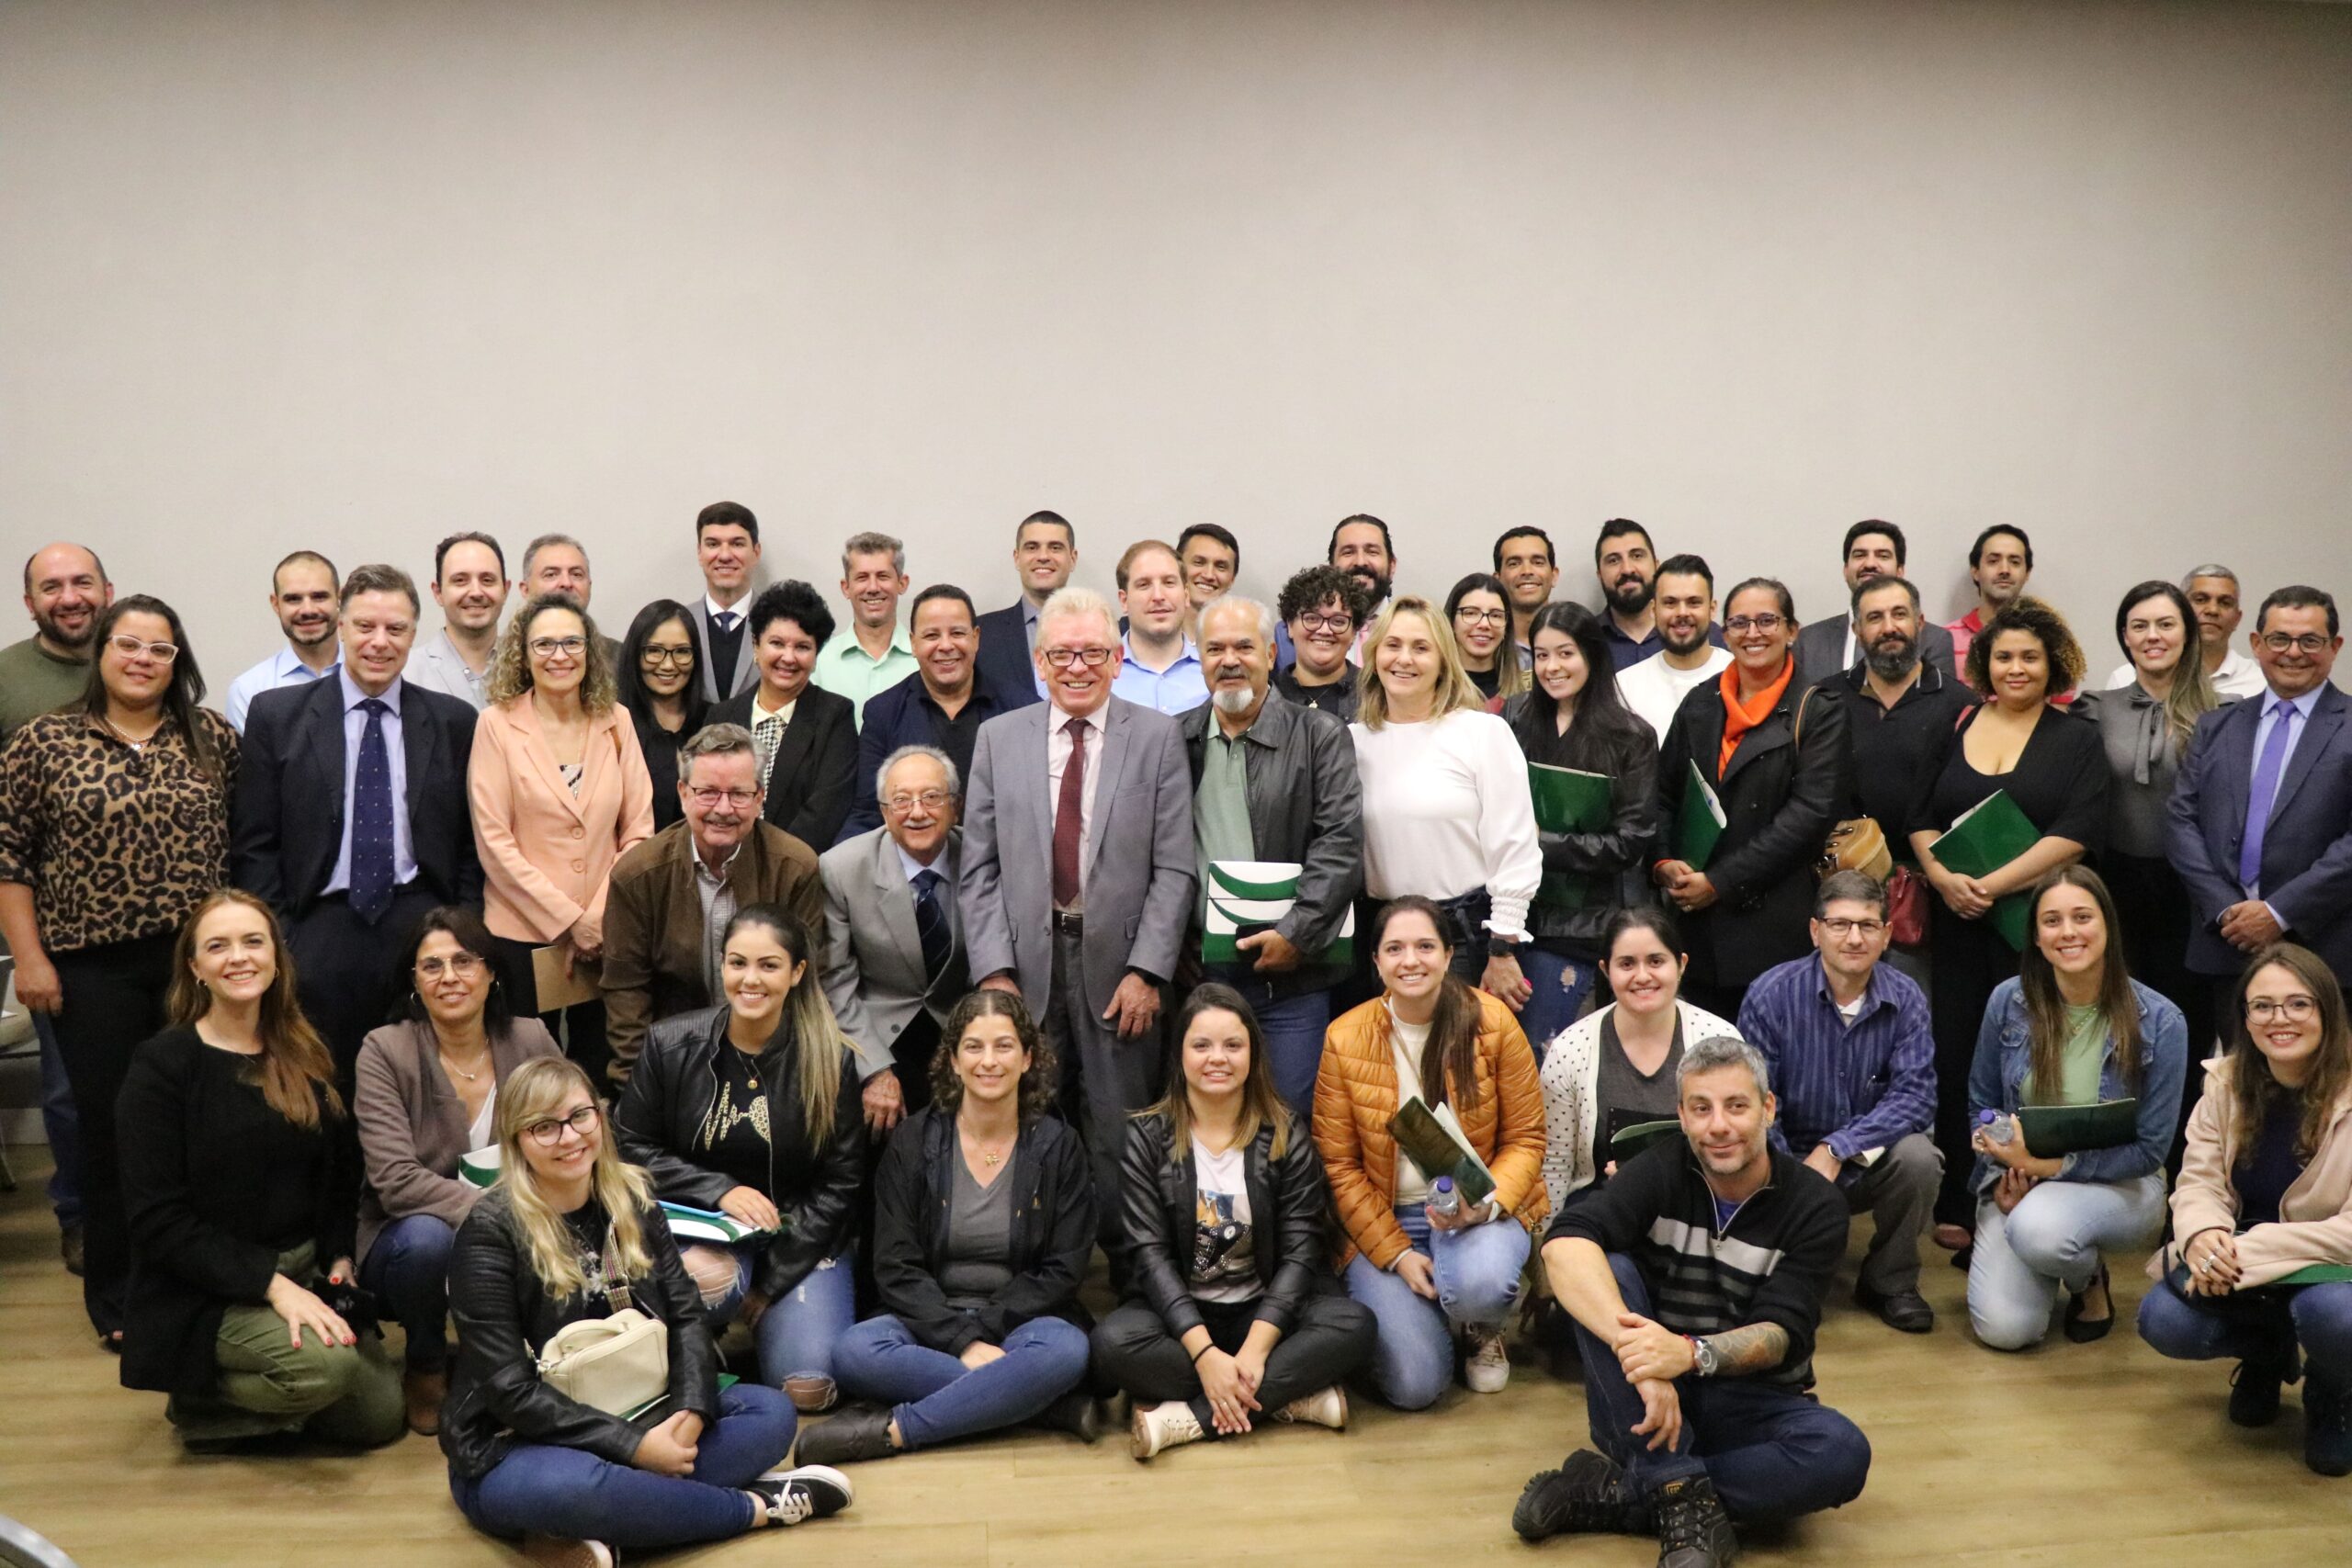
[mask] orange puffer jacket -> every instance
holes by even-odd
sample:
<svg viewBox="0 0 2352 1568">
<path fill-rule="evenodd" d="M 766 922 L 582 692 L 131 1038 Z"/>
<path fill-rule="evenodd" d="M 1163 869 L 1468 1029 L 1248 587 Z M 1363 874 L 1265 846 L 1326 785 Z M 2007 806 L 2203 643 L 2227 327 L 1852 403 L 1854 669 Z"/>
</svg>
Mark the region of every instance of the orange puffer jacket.
<svg viewBox="0 0 2352 1568">
<path fill-rule="evenodd" d="M 1411 1246 L 1394 1216 L 1396 1147 L 1387 1126 L 1400 1101 L 1389 1011 L 1383 998 L 1351 1009 L 1329 1027 L 1316 1089 L 1314 1129 L 1342 1229 L 1336 1266 L 1343 1269 L 1359 1250 L 1385 1270 Z M 1447 1097 L 1470 1143 L 1496 1177 L 1498 1205 L 1532 1231 L 1550 1208 L 1541 1169 L 1546 1145 L 1545 1120 L 1536 1065 L 1524 1033 L 1506 1005 L 1484 991 L 1475 991 L 1482 1012 L 1475 1055 L 1476 1105 L 1464 1108 L 1459 1085 L 1449 1079 Z"/>
</svg>

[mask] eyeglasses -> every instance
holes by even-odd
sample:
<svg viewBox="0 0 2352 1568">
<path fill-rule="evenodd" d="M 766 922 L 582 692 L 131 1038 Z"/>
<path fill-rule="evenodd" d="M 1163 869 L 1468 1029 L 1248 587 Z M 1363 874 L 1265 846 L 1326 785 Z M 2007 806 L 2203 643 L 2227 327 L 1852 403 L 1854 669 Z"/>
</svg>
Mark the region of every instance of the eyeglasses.
<svg viewBox="0 0 2352 1568">
<path fill-rule="evenodd" d="M 470 979 L 479 976 L 484 969 L 483 960 L 471 953 L 459 953 L 445 960 L 439 957 L 424 958 L 416 964 L 416 972 L 420 977 L 428 982 L 437 981 L 447 975 L 461 979 Z"/>
<path fill-rule="evenodd" d="M 759 796 L 759 791 L 752 789 L 723 790 L 714 787 L 695 787 L 687 792 L 696 804 L 706 808 L 715 807 L 723 803 L 740 808 L 748 808 Z"/>
<path fill-rule="evenodd" d="M 584 637 L 574 636 L 560 637 L 537 637 L 530 639 L 526 646 L 535 657 L 548 658 L 560 653 L 575 657 L 582 653 L 587 645 Z"/>
<path fill-rule="evenodd" d="M 646 667 L 673 666 L 691 666 L 695 659 L 695 650 L 690 647 L 667 648 L 649 645 L 640 649 L 639 663 Z"/>
<path fill-rule="evenodd" d="M 1507 622 L 1509 612 L 1503 609 L 1475 609 L 1466 607 L 1456 610 L 1454 616 L 1457 622 L 1464 622 L 1473 625 L 1487 625 L 1500 626 Z"/>
<path fill-rule="evenodd" d="M 1105 664 L 1114 650 L 1102 647 L 1089 647 L 1076 649 L 1056 648 L 1043 650 L 1043 657 L 1050 667 L 1065 671 L 1081 660 L 1088 668 L 1098 668 Z"/>
<path fill-rule="evenodd" d="M 1825 931 L 1834 938 L 1842 939 L 1852 934 L 1859 934 L 1867 939 L 1874 939 L 1888 929 L 1886 922 L 1871 919 L 1851 919 L 1840 918 L 1827 918 L 1821 921 Z"/>
<path fill-rule="evenodd" d="M 2266 1023 L 2280 1016 L 2290 1022 L 2302 1022 L 2313 1016 L 2316 1003 L 2311 996 L 2298 995 L 2275 1001 L 2269 998 L 2250 999 L 2245 1006 L 2248 1019 L 2256 1023 Z"/>
<path fill-rule="evenodd" d="M 2332 639 L 2316 633 L 2302 634 L 2299 637 L 2282 633 L 2267 633 L 2260 636 L 2262 645 L 2274 653 L 2282 653 L 2291 650 L 2300 651 L 2307 655 L 2317 655 L 2327 649 Z M 122 639 L 117 638 L 118 646 Z"/>
<path fill-rule="evenodd" d="M 127 634 L 117 634 L 108 638 L 109 646 L 125 658 L 132 658 L 143 653 L 160 662 L 168 664 L 175 660 L 179 650 L 175 645 L 161 641 L 150 642 Z"/>
<path fill-rule="evenodd" d="M 954 799 L 953 795 L 943 789 L 933 789 L 912 794 L 901 792 L 888 796 L 884 803 L 888 809 L 896 814 L 903 814 L 912 809 L 918 803 L 927 811 L 937 812 L 947 807 Z"/>
<path fill-rule="evenodd" d="M 1743 633 L 1751 629 L 1767 633 L 1778 630 L 1784 623 L 1782 617 L 1776 614 L 1767 613 L 1752 615 L 1729 616 L 1724 623 L 1725 631 L 1736 633 Z"/>
<path fill-rule="evenodd" d="M 1353 616 L 1344 612 L 1329 614 L 1307 612 L 1298 617 L 1299 624 L 1307 632 L 1321 631 L 1343 635 L 1351 630 L 1354 623 Z"/>
<path fill-rule="evenodd" d="M 544 1119 L 531 1122 L 523 1129 L 525 1135 L 535 1143 L 544 1146 L 553 1146 L 560 1142 L 564 1132 L 568 1129 L 584 1138 L 599 1122 L 601 1111 L 595 1104 L 580 1106 L 567 1117 Z"/>
</svg>

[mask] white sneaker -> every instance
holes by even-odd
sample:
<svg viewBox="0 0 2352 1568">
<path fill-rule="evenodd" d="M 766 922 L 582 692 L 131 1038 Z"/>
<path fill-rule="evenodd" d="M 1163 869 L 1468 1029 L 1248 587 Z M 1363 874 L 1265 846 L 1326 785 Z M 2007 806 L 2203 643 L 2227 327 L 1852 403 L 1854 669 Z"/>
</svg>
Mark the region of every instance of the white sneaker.
<svg viewBox="0 0 2352 1568">
<path fill-rule="evenodd" d="M 770 1525 L 787 1526 L 835 1514 L 850 1506 L 854 1493 L 849 1477 L 837 1469 L 821 1465 L 805 1465 L 775 1469 L 760 1475 L 747 1489 L 765 1499 Z"/>
<path fill-rule="evenodd" d="M 1138 1461 L 1147 1461 L 1166 1450 L 1200 1440 L 1204 1434 L 1187 1402 L 1171 1401 L 1154 1405 L 1136 1404 L 1130 1422 L 1131 1454 Z"/>
<path fill-rule="evenodd" d="M 1291 1402 L 1273 1414 L 1276 1421 L 1316 1425 L 1336 1430 L 1344 1430 L 1348 1418 L 1348 1403 L 1344 1391 L 1336 1384 Z"/>
<path fill-rule="evenodd" d="M 616 1559 L 610 1547 L 601 1541 L 571 1540 L 533 1534 L 526 1536 L 523 1544 L 523 1555 L 537 1568 L 615 1568 Z"/>
<path fill-rule="evenodd" d="M 1494 1393 L 1501 1391 L 1508 1385 L 1510 1371 L 1504 1333 L 1499 1327 L 1492 1329 L 1464 1329 L 1464 1381 L 1466 1387 L 1477 1393 Z"/>
</svg>

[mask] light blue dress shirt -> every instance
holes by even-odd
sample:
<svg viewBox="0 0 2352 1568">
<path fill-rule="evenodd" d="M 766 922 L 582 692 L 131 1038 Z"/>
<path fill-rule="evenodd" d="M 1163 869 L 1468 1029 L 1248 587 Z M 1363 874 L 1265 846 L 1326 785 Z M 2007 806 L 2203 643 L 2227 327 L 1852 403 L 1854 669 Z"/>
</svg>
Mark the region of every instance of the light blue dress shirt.
<svg viewBox="0 0 2352 1568">
<path fill-rule="evenodd" d="M 407 801 L 401 705 L 406 681 L 397 679 L 380 698 L 390 710 L 380 723 L 388 757 L 393 808 L 393 852 L 395 886 L 403 886 L 415 879 L 418 868 L 413 851 Z M 349 892 L 355 788 L 360 749 L 368 715 L 359 705 L 367 697 L 339 666 L 334 676 L 340 684 L 344 718 L 342 827 L 335 865 L 323 892 Z"/>
<path fill-rule="evenodd" d="M 1187 638 L 1180 657 L 1162 672 L 1149 671 L 1136 661 L 1130 638 L 1124 641 L 1125 657 L 1114 682 L 1113 694 L 1122 699 L 1170 716 L 1182 714 L 1209 701 L 1203 667 L 1193 645 Z"/>
<path fill-rule="evenodd" d="M 229 686 L 223 703 L 224 715 L 234 729 L 242 736 L 253 700 L 263 692 L 307 684 L 324 676 L 338 673 L 341 668 L 339 660 L 322 671 L 313 671 L 300 660 L 289 645 L 243 672 Z"/>
</svg>

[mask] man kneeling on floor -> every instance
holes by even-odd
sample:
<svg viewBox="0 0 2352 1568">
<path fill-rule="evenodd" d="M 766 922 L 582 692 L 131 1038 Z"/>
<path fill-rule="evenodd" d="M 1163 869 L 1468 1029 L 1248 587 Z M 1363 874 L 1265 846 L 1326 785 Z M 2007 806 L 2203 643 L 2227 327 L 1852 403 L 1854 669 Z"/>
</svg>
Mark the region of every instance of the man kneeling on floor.
<svg viewBox="0 0 2352 1568">
<path fill-rule="evenodd" d="M 1775 1109 L 1763 1057 L 1738 1039 L 1712 1038 L 1688 1047 L 1677 1071 L 1681 1138 L 1660 1139 L 1555 1222 L 1541 1254 L 1554 1294 L 1573 1319 L 1584 1367 L 1592 1438 L 1603 1452 L 1582 1450 L 1529 1481 L 1514 1513 L 1513 1528 L 1529 1541 L 1568 1531 L 1657 1534 L 1660 1568 L 1713 1568 L 1732 1562 L 1739 1546 L 1733 1526 L 1792 1517 L 1849 1502 L 1862 1492 L 1871 1457 L 1868 1440 L 1852 1422 L 1813 1397 L 1811 1356 L 1824 1293 L 1847 1246 L 1848 1205 L 1831 1182 L 1767 1141 Z"/>
</svg>

